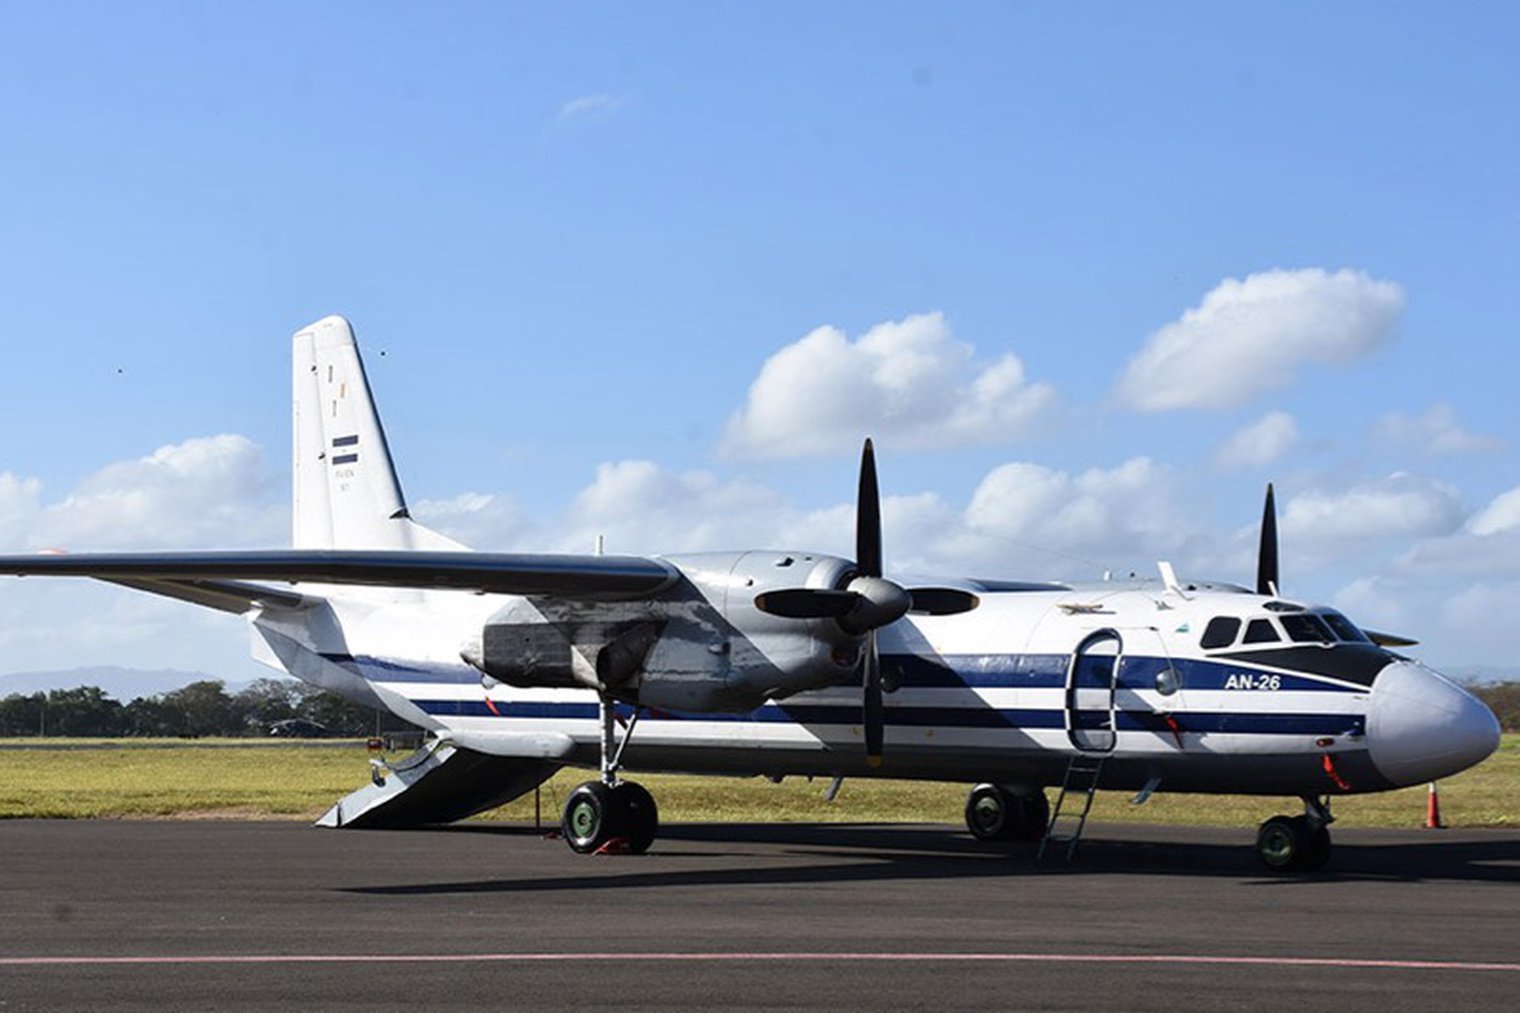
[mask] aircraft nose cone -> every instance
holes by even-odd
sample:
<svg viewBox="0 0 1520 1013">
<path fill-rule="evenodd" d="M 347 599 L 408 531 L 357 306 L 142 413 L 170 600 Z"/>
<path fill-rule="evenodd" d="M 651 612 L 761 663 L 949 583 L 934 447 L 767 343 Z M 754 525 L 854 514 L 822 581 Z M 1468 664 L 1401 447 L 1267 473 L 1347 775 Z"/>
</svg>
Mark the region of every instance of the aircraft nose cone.
<svg viewBox="0 0 1520 1013">
<path fill-rule="evenodd" d="M 1367 740 L 1371 761 L 1388 780 L 1399 786 L 1418 784 L 1454 774 L 1482 761 L 1498 747 L 1501 732 L 1496 717 L 1481 701 L 1433 670 L 1411 662 L 1394 662 L 1382 670 L 1374 680 L 1368 709 Z"/>
</svg>

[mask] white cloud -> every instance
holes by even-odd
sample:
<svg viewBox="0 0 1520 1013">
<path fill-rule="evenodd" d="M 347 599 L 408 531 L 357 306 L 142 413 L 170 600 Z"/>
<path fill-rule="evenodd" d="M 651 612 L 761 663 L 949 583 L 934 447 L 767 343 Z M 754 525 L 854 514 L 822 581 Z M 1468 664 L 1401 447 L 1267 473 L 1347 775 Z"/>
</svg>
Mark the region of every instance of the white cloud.
<svg viewBox="0 0 1520 1013">
<path fill-rule="evenodd" d="M 59 548 L 76 550 L 216 547 L 284 544 L 288 538 L 288 512 L 280 482 L 266 469 L 261 449 L 241 435 L 218 435 L 167 445 L 140 459 L 111 463 L 90 476 L 60 500 L 46 501 L 39 481 L 0 474 L 0 545 L 19 551 Z"/>
<path fill-rule="evenodd" d="M 1468 531 L 1474 535 L 1483 536 L 1506 532 L 1520 531 L 1520 488 L 1515 488 L 1497 496 L 1483 509 L 1470 518 L 1466 526 Z"/>
<path fill-rule="evenodd" d="M 1095 576 L 1094 569 L 1113 563 L 1149 565 L 1157 558 L 1174 555 L 1185 548 L 1191 526 L 1177 495 L 1177 480 L 1173 471 L 1141 456 L 1111 469 L 1094 468 L 1077 475 L 1035 464 L 1019 462 L 1005 464 L 991 471 L 977 488 L 965 513 L 967 556 L 1009 557 L 1008 551 L 992 552 L 989 542 L 1020 546 L 1024 564 L 1050 567 L 1049 553 L 1067 557 L 1054 571 L 1063 577 L 1072 575 L 1071 561 L 1079 562 L 1081 575 Z"/>
<path fill-rule="evenodd" d="M 1520 614 L 1520 579 L 1500 580 L 1471 584 L 1436 598 L 1441 637 L 1454 645 L 1444 649 L 1452 661 L 1461 666 L 1480 660 L 1513 678 L 1515 671 L 1515 640 L 1511 617 Z"/>
<path fill-rule="evenodd" d="M 1399 560 L 1406 568 L 1427 573 L 1476 574 L 1520 577 L 1520 487 L 1500 494 L 1469 518 L 1461 530 L 1444 536 L 1420 541 Z"/>
<path fill-rule="evenodd" d="M 515 503 L 509 496 L 474 492 L 465 492 L 444 500 L 422 500 L 410 505 L 410 512 L 417 521 L 471 547 L 485 551 L 500 551 L 504 546 L 521 543 L 532 537 L 532 526 L 520 513 Z"/>
<path fill-rule="evenodd" d="M 40 508 L 41 482 L 34 478 L 23 478 L 7 472 L 0 474 L 0 549 L 21 545 L 24 536 L 33 522 Z"/>
<path fill-rule="evenodd" d="M 1120 404 L 1143 411 L 1228 407 L 1292 382 L 1300 366 L 1312 362 L 1328 364 L 1347 363 L 1365 355 L 1388 340 L 1406 302 L 1402 288 L 1393 282 L 1375 280 L 1360 271 L 1345 269 L 1332 273 L 1315 268 L 1269 271 L 1223 281 L 1181 317 L 1154 333 L 1121 374 L 1114 393 Z"/>
<path fill-rule="evenodd" d="M 1317 544 L 1322 548 L 1332 544 L 1392 537 L 1420 537 L 1447 534 L 1460 527 L 1464 515 L 1457 491 L 1444 484 L 1405 474 L 1395 474 L 1379 482 L 1361 485 L 1341 492 L 1307 491 L 1295 496 L 1288 502 L 1280 524 L 1284 537 Z"/>
<path fill-rule="evenodd" d="M 275 482 L 265 467 L 261 449 L 241 435 L 218 435 L 164 446 L 144 458 L 110 464 L 85 480 L 63 500 L 44 506 L 30 540 L 33 548 L 177 548 L 283 544 L 289 539 L 284 521 L 288 509 L 276 498 Z"/>
<path fill-rule="evenodd" d="M 1413 590 L 1405 583 L 1380 574 L 1356 578 L 1342 587 L 1331 596 L 1331 603 L 1359 624 L 1386 632 L 1402 635 L 1401 631 L 1414 628 L 1415 624 L 1409 608 Z"/>
<path fill-rule="evenodd" d="M 971 346 L 956 340 L 942 314 L 935 312 L 877 325 L 853 342 L 837 327 L 820 327 L 770 357 L 751 386 L 745 404 L 730 420 L 724 446 L 728 452 L 765 458 L 850 451 L 866 436 L 874 434 L 902 448 L 930 448 L 1011 441 L 1025 434 L 1056 399 L 1051 387 L 1027 382 L 1021 361 L 1011 353 L 986 366 L 975 365 Z"/>
<path fill-rule="evenodd" d="M 1273 411 L 1233 435 L 1215 451 L 1214 461 L 1217 468 L 1228 471 L 1263 467 L 1279 459 L 1298 442 L 1299 433 L 1295 420 L 1290 414 L 1280 411 Z"/>
<path fill-rule="evenodd" d="M 165 446 L 144 457 L 106 465 L 63 496 L 49 498 L 39 480 L 0 474 L 0 551 L 26 552 L 55 546 L 75 550 L 131 550 L 283 545 L 289 540 L 285 480 L 267 471 L 260 448 L 241 435 L 220 435 Z M 248 657 L 239 619 L 78 579 L 0 578 L 0 667 L 7 671 L 68 669 L 83 664 L 118 664 L 205 670 L 220 677 L 247 678 L 258 669 Z"/>
<path fill-rule="evenodd" d="M 1454 408 L 1450 404 L 1438 403 L 1418 415 L 1389 414 L 1380 419 L 1376 427 L 1376 434 L 1387 442 L 1433 456 L 1445 456 L 1502 449 L 1503 441 L 1471 433 L 1464 429 L 1457 420 Z"/>
<path fill-rule="evenodd" d="M 590 551 L 598 535 L 605 535 L 608 553 L 658 553 L 732 548 L 767 544 L 764 539 L 777 533 L 790 511 L 782 496 L 768 489 L 739 480 L 725 481 L 706 471 L 675 472 L 648 461 L 632 460 L 599 465 L 594 482 L 576 496 L 562 525 L 557 547 L 569 551 Z"/>
<path fill-rule="evenodd" d="M 564 103 L 560 108 L 557 118 L 562 122 L 597 115 L 609 113 L 619 107 L 623 101 L 621 97 L 606 93 L 596 93 L 579 96 Z"/>
</svg>

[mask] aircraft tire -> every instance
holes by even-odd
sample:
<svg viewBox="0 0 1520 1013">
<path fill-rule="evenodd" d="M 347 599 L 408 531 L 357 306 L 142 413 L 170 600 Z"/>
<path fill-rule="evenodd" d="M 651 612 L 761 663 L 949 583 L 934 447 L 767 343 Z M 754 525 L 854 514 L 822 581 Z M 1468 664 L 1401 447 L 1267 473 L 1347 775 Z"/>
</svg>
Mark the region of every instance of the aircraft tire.
<svg viewBox="0 0 1520 1013">
<path fill-rule="evenodd" d="M 624 835 L 631 853 L 640 854 L 647 852 L 657 835 L 659 822 L 657 805 L 651 793 L 641 785 L 634 782 L 621 782 L 612 789 L 611 805 L 621 814 Z"/>
<path fill-rule="evenodd" d="M 1017 839 L 1025 841 L 1040 841 L 1046 833 L 1050 819 L 1050 808 L 1047 796 L 1043 791 L 1021 797 L 1022 807 L 1021 829 Z"/>
<path fill-rule="evenodd" d="M 623 821 L 621 808 L 613 803 L 612 789 L 600 782 L 586 782 L 574 789 L 566 800 L 561 823 L 562 836 L 573 851 L 582 854 L 593 853 L 613 838 L 621 835 Z"/>
<path fill-rule="evenodd" d="M 1024 807 L 1019 799 L 995 784 L 985 783 L 974 787 L 968 796 L 965 808 L 965 819 L 969 830 L 976 839 L 987 842 L 996 842 L 1016 840 L 1023 825 L 1022 814 Z"/>
<path fill-rule="evenodd" d="M 1298 868 L 1302 871 L 1314 871 L 1323 867 L 1329 859 L 1332 849 L 1331 836 L 1328 828 L 1322 825 L 1316 829 L 1309 828 L 1307 817 L 1299 816 L 1294 819 L 1304 821 L 1304 830 L 1306 845 Z"/>
<path fill-rule="evenodd" d="M 1284 872 L 1317 870 L 1325 864 L 1331 853 L 1330 835 L 1327 827 L 1311 828 L 1306 816 L 1291 817 L 1279 815 L 1264 822 L 1258 830 L 1256 849 L 1259 860 L 1271 870 Z"/>
</svg>

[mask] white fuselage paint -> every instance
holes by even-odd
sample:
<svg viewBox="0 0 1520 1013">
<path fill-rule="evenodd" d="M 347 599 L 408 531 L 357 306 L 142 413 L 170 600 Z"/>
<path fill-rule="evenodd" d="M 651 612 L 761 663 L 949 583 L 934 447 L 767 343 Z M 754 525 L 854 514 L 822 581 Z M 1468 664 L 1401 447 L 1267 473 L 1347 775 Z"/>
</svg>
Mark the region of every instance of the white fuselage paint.
<svg viewBox="0 0 1520 1013">
<path fill-rule="evenodd" d="M 875 772 L 866 765 L 860 722 L 861 692 L 853 683 L 795 694 L 742 715 L 644 712 L 623 761 L 631 769 L 762 775 L 812 774 L 987 781 L 1032 788 L 1059 782 L 1072 755 L 1109 745 L 1105 785 L 1136 788 L 1158 780 L 1162 790 L 1320 796 L 1380 790 L 1447 775 L 1479 761 L 1497 745 L 1497 726 L 1487 708 L 1436 673 L 1363 644 L 1278 643 L 1204 651 L 1199 636 L 1212 617 L 1273 618 L 1262 597 L 1229 588 L 1180 592 L 1137 582 L 1064 590 L 981 593 L 981 607 L 958 616 L 907 616 L 878 634 L 887 672 L 901 684 L 886 695 L 886 763 Z M 483 679 L 458 652 L 512 598 L 456 592 L 415 592 L 396 602 L 385 593 L 318 587 L 330 603 L 313 613 L 267 612 L 254 618 L 256 657 L 278 668 L 341 691 L 364 685 L 390 709 L 446 740 L 554 732 L 576 743 L 567 764 L 595 767 L 601 731 L 592 690 L 518 688 Z M 1109 729 L 1107 669 L 1113 648 L 1097 645 L 1088 685 L 1071 686 L 1073 653 L 1102 630 L 1116 633 L 1120 647 Z M 1356 668 L 1325 661 L 1337 653 L 1361 656 L 1360 679 L 1327 671 Z M 1378 698 L 1377 671 L 1392 665 L 1399 692 Z M 1226 657 L 1263 646 L 1290 652 L 1269 660 Z"/>
</svg>

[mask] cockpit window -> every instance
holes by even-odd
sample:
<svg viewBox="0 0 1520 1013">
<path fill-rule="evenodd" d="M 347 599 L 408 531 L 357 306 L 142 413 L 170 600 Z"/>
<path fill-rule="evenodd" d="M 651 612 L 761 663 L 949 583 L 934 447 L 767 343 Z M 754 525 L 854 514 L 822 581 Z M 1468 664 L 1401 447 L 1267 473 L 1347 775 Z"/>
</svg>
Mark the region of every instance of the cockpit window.
<svg viewBox="0 0 1520 1013">
<path fill-rule="evenodd" d="M 1342 641 L 1365 643 L 1370 642 L 1364 633 L 1343 615 L 1337 612 L 1329 611 L 1321 613 L 1321 617 Z"/>
<path fill-rule="evenodd" d="M 1267 643 L 1278 642 L 1282 639 L 1269 619 L 1254 619 L 1249 622 L 1242 643 Z"/>
<path fill-rule="evenodd" d="M 1305 613 L 1281 615 L 1280 620 L 1284 629 L 1291 640 L 1303 643 L 1332 643 L 1335 639 L 1328 626 L 1316 615 Z"/>
<path fill-rule="evenodd" d="M 1200 645 L 1203 649 L 1215 649 L 1230 646 L 1234 641 L 1241 625 L 1241 620 L 1233 617 L 1214 617 L 1208 624 L 1201 638 Z"/>
</svg>

